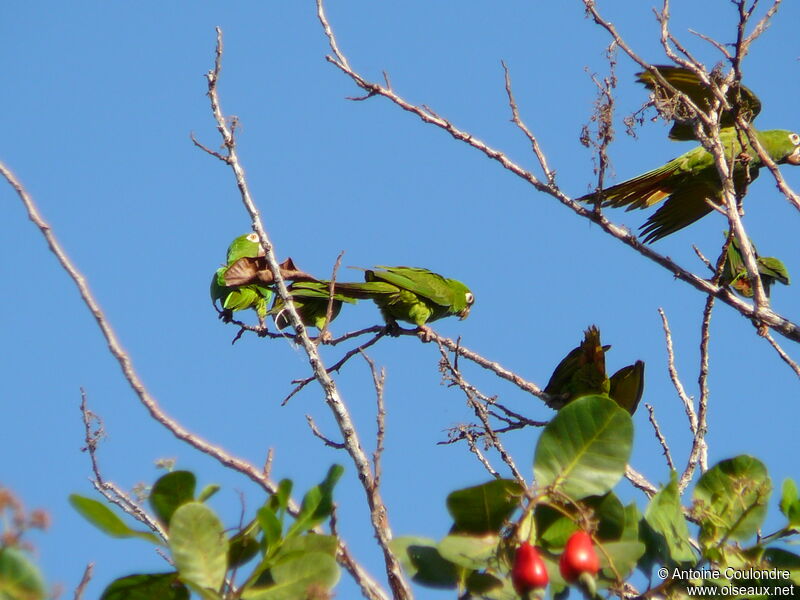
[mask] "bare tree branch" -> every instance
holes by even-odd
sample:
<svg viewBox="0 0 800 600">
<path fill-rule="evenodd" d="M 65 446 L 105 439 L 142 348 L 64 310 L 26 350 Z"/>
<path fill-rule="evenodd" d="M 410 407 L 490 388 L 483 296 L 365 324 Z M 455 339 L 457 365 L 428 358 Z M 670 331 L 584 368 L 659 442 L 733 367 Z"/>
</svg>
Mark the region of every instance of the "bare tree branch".
<svg viewBox="0 0 800 600">
<path fill-rule="evenodd" d="M 217 39 L 214 68 L 206 74 L 211 107 L 225 150 L 222 160 L 231 167 L 244 205 L 251 219 L 254 231 L 258 234 L 268 267 L 273 274 L 276 291 L 285 304 L 290 323 L 297 333 L 295 337 L 307 355 L 311 369 L 324 394 L 326 403 L 332 412 L 343 437 L 343 444 L 351 458 L 367 498 L 373 529 L 383 554 L 387 576 L 395 598 L 402 600 L 413 597 L 397 558 L 389 547 L 392 535 L 388 519 L 388 510 L 381 497 L 375 482 L 369 459 L 364 451 L 347 407 L 321 358 L 317 347 L 309 337 L 292 301 L 284 280 L 270 239 L 265 230 L 258 210 L 252 198 L 238 154 L 234 134 L 236 126 L 229 126 L 220 105 L 217 88 L 220 74 L 223 49 L 221 28 L 217 28 Z"/>
</svg>

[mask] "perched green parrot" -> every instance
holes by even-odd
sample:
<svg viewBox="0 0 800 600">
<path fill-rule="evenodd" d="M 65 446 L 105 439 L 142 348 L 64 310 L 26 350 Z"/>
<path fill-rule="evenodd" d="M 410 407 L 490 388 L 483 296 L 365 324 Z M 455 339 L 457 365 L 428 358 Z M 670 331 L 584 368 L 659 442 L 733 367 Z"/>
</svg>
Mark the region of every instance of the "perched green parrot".
<svg viewBox="0 0 800 600">
<path fill-rule="evenodd" d="M 295 307 L 304 325 L 313 326 L 321 331 L 325 326 L 330 295 L 329 288 L 329 282 L 314 282 L 298 281 L 289 286 L 288 290 L 292 296 Z M 280 297 L 276 297 L 275 303 L 269 313 L 273 315 L 278 329 L 283 329 L 290 323 L 284 311 L 285 306 Z M 342 302 L 355 303 L 355 299 L 340 293 L 334 293 L 331 308 L 331 321 L 337 317 L 341 310 Z"/>
<path fill-rule="evenodd" d="M 751 283 L 748 277 L 740 247 L 735 237 L 733 237 L 728 247 L 720 283 L 721 285 L 730 286 L 738 293 L 747 298 L 752 298 L 754 294 Z M 759 273 L 765 293 L 769 298 L 771 286 L 777 281 L 785 285 L 790 285 L 790 278 L 787 270 L 782 261 L 774 257 L 760 257 L 751 241 L 751 245 L 756 258 Z"/>
<path fill-rule="evenodd" d="M 584 333 L 584 338 L 580 345 L 569 352 L 556 367 L 544 391 L 552 396 L 561 398 L 551 403 L 551 407 L 559 409 L 578 397 L 595 394 L 608 396 L 632 415 L 635 411 L 643 394 L 644 376 L 644 362 L 640 361 L 619 370 L 609 379 L 605 367 L 605 354 L 612 346 L 602 345 L 598 328 L 592 324 Z"/>
<path fill-rule="evenodd" d="M 645 363 L 638 359 L 635 364 L 624 367 L 619 370 L 611 376 L 609 395 L 618 405 L 625 409 L 632 415 L 634 414 L 642 397 L 644 388 L 644 371 Z"/>
<path fill-rule="evenodd" d="M 225 277 L 229 268 L 242 258 L 255 258 L 264 254 L 260 245 L 257 234 L 251 233 L 237 237 L 229 246 L 226 257 L 226 265 L 217 269 L 212 278 L 210 289 L 211 301 L 221 312 L 221 318 L 226 321 L 231 320 L 233 311 L 239 311 L 251 308 L 255 310 L 261 323 L 267 315 L 269 303 L 273 295 L 272 290 L 268 287 L 255 283 L 246 285 L 227 285 Z"/>
<path fill-rule="evenodd" d="M 629 210 L 650 207 L 666 199 L 663 206 L 650 216 L 641 229 L 645 243 L 654 242 L 696 221 L 713 210 L 708 201 L 720 206 L 722 198 L 722 185 L 711 154 L 700 145 L 658 168 L 603 190 L 582 196 L 579 201 L 591 203 L 600 202 L 603 207 L 625 207 Z M 734 186 L 741 191 L 748 181 L 754 180 L 763 164 L 744 133 L 739 134 L 733 126 L 737 109 L 748 122 L 760 112 L 761 104 L 757 97 L 745 86 L 731 86 L 727 98 L 735 108 L 721 112 L 720 140 L 725 148 L 727 160 L 733 163 Z M 675 121 L 669 137 L 676 140 L 693 140 L 692 119 L 682 113 L 674 94 L 660 86 L 650 72 L 638 73 L 639 81 L 653 91 L 657 107 Z M 787 130 L 756 131 L 757 138 L 770 158 L 778 164 L 800 165 L 800 135 Z M 690 70 L 669 66 L 655 66 L 664 78 L 677 89 L 689 96 L 700 109 L 708 109 L 713 98 L 710 91 Z"/>
<path fill-rule="evenodd" d="M 391 330 L 397 332 L 397 321 L 404 321 L 415 325 L 428 333 L 427 323 L 444 317 L 456 315 L 462 320 L 467 317 L 474 302 L 474 296 L 467 286 L 457 280 L 446 278 L 427 269 L 401 266 L 392 267 L 380 266 L 365 271 L 365 283 L 335 283 L 336 291 L 352 298 L 371 298 L 378 306 L 384 319 Z"/>
<path fill-rule="evenodd" d="M 592 324 L 584 333 L 584 338 L 580 345 L 573 349 L 562 359 L 553 372 L 543 392 L 553 396 L 567 396 L 553 408 L 559 408 L 578 397 L 593 394 L 608 394 L 610 386 L 605 367 L 605 354 L 612 346 L 601 344 L 599 329 Z"/>
</svg>

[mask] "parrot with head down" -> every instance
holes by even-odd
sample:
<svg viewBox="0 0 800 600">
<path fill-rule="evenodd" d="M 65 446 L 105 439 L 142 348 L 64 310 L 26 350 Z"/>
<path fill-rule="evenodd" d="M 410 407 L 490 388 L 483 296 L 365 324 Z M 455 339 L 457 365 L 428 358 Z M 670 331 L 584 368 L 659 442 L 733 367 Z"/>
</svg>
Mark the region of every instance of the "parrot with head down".
<svg viewBox="0 0 800 600">
<path fill-rule="evenodd" d="M 587 395 L 605 395 L 633 415 L 643 394 L 644 378 L 644 362 L 640 361 L 622 368 L 609 378 L 606 373 L 605 354 L 612 346 L 601 344 L 599 329 L 592 324 L 584 333 L 584 338 L 580 345 L 569 352 L 556 367 L 543 391 L 555 399 L 550 405 L 554 408 L 559 409 L 576 398 Z"/>
<path fill-rule="evenodd" d="M 647 208 L 665 200 L 664 204 L 640 227 L 646 243 L 654 242 L 693 223 L 713 210 L 711 204 L 722 205 L 722 184 L 711 153 L 700 145 L 658 168 L 613 186 L 583 196 L 577 200 L 589 203 L 599 203 L 603 207 L 624 207 L 628 210 Z M 740 191 L 750 182 L 756 178 L 763 163 L 744 132 L 738 132 L 733 125 L 738 115 L 751 122 L 761 110 L 761 103 L 752 91 L 734 82 L 728 90 L 726 98 L 730 107 L 722 111 L 720 117 L 720 137 L 728 162 L 733 164 L 734 187 Z M 675 122 L 668 135 L 672 140 L 694 140 L 693 118 L 682 109 L 675 93 L 661 85 L 650 71 L 638 73 L 638 81 L 653 92 L 654 102 L 661 113 Z M 800 135 L 791 131 L 778 129 L 756 132 L 757 139 L 771 159 L 778 164 L 800 165 Z M 654 66 L 664 79 L 676 89 L 686 95 L 702 110 L 708 110 L 714 100 L 711 90 L 689 69 L 671 66 Z"/>
<path fill-rule="evenodd" d="M 754 294 L 751 282 L 748 276 L 739 244 L 734 236 L 728 247 L 720 281 L 721 285 L 732 287 L 736 292 L 745 297 L 752 298 Z M 786 285 L 790 284 L 789 274 L 784 264 L 778 259 L 774 257 L 760 257 L 751 241 L 751 245 L 756 258 L 759 273 L 766 296 L 770 297 L 770 288 L 776 282 Z"/>
<path fill-rule="evenodd" d="M 365 270 L 365 283 L 335 283 L 336 292 L 352 298 L 373 300 L 379 308 L 390 332 L 398 333 L 397 321 L 404 321 L 415 325 L 427 336 L 431 335 L 427 323 L 449 316 L 458 316 L 461 320 L 467 317 L 474 302 L 474 296 L 468 287 L 460 281 L 444 277 L 427 269 L 401 266 L 380 266 Z"/>
<path fill-rule="evenodd" d="M 228 285 L 225 278 L 229 268 L 242 258 L 253 259 L 264 255 L 257 234 L 251 233 L 237 237 L 229 246 L 226 257 L 226 265 L 217 269 L 212 278 L 210 289 L 211 301 L 218 309 L 223 320 L 230 321 L 233 312 L 251 308 L 255 310 L 262 324 L 267 314 L 269 303 L 273 295 L 272 289 L 254 282 L 244 285 Z"/>
</svg>

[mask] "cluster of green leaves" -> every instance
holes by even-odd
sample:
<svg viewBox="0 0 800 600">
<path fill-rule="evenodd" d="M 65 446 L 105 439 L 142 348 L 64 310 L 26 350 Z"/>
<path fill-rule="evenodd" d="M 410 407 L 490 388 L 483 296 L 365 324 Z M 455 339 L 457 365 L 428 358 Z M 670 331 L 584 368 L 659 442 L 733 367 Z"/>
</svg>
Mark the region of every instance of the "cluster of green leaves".
<svg viewBox="0 0 800 600">
<path fill-rule="evenodd" d="M 425 586 L 458 589 L 460 594 L 492 600 L 511 600 L 518 598 L 510 579 L 513 551 L 523 538 L 538 546 L 549 575 L 551 596 L 565 593 L 568 586 L 559 573 L 558 560 L 570 535 L 579 529 L 590 531 L 601 561 L 597 587 L 619 589 L 638 566 L 651 580 L 654 567 L 693 569 L 730 566 L 738 570 L 782 568 L 791 570 L 791 580 L 781 585 L 800 584 L 800 557 L 769 544 L 795 534 L 800 521 L 800 498 L 794 482 L 785 483 L 780 509 L 788 518 L 785 528 L 745 549 L 738 544 L 754 537 L 766 514 L 771 484 L 764 465 L 750 456 L 741 456 L 719 463 L 704 474 L 695 486 L 691 511 L 681 505 L 676 473 L 671 473 L 669 483 L 652 497 L 643 515 L 635 503 L 624 505 L 613 490 L 624 474 L 634 440 L 631 415 L 603 394 L 580 397 L 563 408 L 543 431 L 537 443 L 533 463 L 535 486 L 527 491 L 514 481 L 500 479 L 450 493 L 446 503 L 453 522 L 449 535 L 439 541 L 416 537 L 396 538 L 394 544 L 413 580 Z M 687 582 L 668 578 L 662 585 L 664 592 L 679 598 Z M 700 525 L 698 540 L 690 538 L 689 519 Z M 747 585 L 746 580 L 727 580 L 714 582 L 719 585 Z"/>
<path fill-rule="evenodd" d="M 44 600 L 48 595 L 46 584 L 38 568 L 23 550 L 17 547 L 0 543 L 0 598 L 4 600 Z"/>
<path fill-rule="evenodd" d="M 23 540 L 26 532 L 31 529 L 45 529 L 48 521 L 46 514 L 39 509 L 27 513 L 22 504 L 11 490 L 0 485 L 0 600 L 42 600 L 48 596 L 47 586 L 41 572 L 28 555 L 33 546 Z"/>
<path fill-rule="evenodd" d="M 670 576 L 663 585 L 674 596 L 681 596 L 687 585 L 734 586 L 741 588 L 777 587 L 794 589 L 784 591 L 793 594 L 800 592 L 800 556 L 777 546 L 778 542 L 797 535 L 800 525 L 800 500 L 796 484 L 790 479 L 785 480 L 779 507 L 787 523 L 771 535 L 761 536 L 760 531 L 767 514 L 772 485 L 765 465 L 752 456 L 741 455 L 720 462 L 703 474 L 693 490 L 691 510 L 686 510 L 680 503 L 676 477 L 652 499 L 646 515 L 646 526 L 642 533 L 648 542 L 648 552 L 642 564 L 657 562 L 668 568 Z M 690 542 L 686 516 L 698 525 L 699 530 L 696 542 Z M 784 571 L 789 577 L 770 580 L 753 573 Z M 769 598 L 772 594 L 756 595 L 749 593 L 741 596 L 728 593 L 733 598 Z M 700 576 L 672 577 L 676 570 L 685 572 L 690 569 Z M 719 573 L 719 577 L 706 575 L 715 571 Z"/>
<path fill-rule="evenodd" d="M 175 570 L 162 573 L 134 574 L 117 579 L 104 590 L 100 600 L 187 600 L 192 591 L 205 600 L 290 600 L 315 596 L 328 597 L 327 593 L 339 580 L 339 570 L 335 557 L 338 545 L 335 537 L 311 531 L 331 516 L 333 508 L 332 490 L 344 470 L 340 465 L 333 465 L 322 482 L 307 492 L 296 515 L 291 519 L 288 508 L 293 485 L 291 479 L 281 481 L 276 492 L 257 511 L 253 520 L 228 535 L 219 517 L 205 502 L 220 489 L 217 485 L 206 486 L 195 498 L 196 478 L 190 471 L 173 471 L 159 478 L 152 487 L 149 502 L 154 515 L 167 531 L 166 541 L 151 532 L 133 529 L 115 512 L 105 504 L 93 499 L 76 495 L 69 497 L 73 507 L 94 525 L 112 537 L 145 539 L 162 547 L 170 553 Z M 241 584 L 236 584 L 237 574 L 247 565 L 253 565 Z"/>
<path fill-rule="evenodd" d="M 646 547 L 638 540 L 638 522 L 641 518 L 635 505 L 624 507 L 611 491 L 624 473 L 633 440 L 632 422 L 629 413 L 606 396 L 592 395 L 574 400 L 564 407 L 542 432 L 534 456 L 534 472 L 538 487 L 533 494 L 512 480 L 499 479 L 451 493 L 446 501 L 453 523 L 449 535 L 438 542 L 422 538 L 408 537 L 395 539 L 395 547 L 401 554 L 406 568 L 416 582 L 432 587 L 455 588 L 472 596 L 494 600 L 511 600 L 517 598 L 509 574 L 513 553 L 522 532 L 539 546 L 554 592 L 567 588 L 559 573 L 558 558 L 568 538 L 589 515 L 600 525 L 593 536 L 599 546 L 603 581 L 606 587 L 630 574 Z"/>
</svg>

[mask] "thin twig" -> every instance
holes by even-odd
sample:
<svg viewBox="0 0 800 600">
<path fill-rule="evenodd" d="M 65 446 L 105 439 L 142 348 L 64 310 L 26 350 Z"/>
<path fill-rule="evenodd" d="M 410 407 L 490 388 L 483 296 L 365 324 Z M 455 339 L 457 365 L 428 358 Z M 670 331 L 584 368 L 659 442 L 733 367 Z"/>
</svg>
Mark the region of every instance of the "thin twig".
<svg viewBox="0 0 800 600">
<path fill-rule="evenodd" d="M 392 536 L 388 520 L 388 511 L 374 482 L 370 461 L 362 447 L 356 427 L 334 381 L 325 367 L 317 347 L 310 338 L 292 301 L 278 263 L 272 243 L 264 227 L 258 210 L 252 198 L 242 165 L 238 155 L 234 134 L 235 128 L 229 127 L 220 105 L 217 85 L 220 77 L 223 49 L 221 28 L 217 28 L 217 38 L 214 68 L 206 74 L 211 107 L 225 149 L 224 162 L 231 167 L 244 205 L 264 251 L 266 263 L 274 278 L 274 285 L 278 295 L 284 302 L 289 321 L 296 332 L 295 339 L 305 351 L 314 377 L 324 393 L 325 401 L 332 413 L 342 435 L 344 447 L 350 456 L 366 496 L 375 537 L 382 551 L 389 584 L 396 599 L 405 600 L 413 596 L 403 573 L 398 559 L 389 546 Z"/>
<path fill-rule="evenodd" d="M 450 360 L 444 343 L 438 343 L 441 356 L 440 369 L 447 380 L 458 386 L 465 393 L 468 403 L 473 409 L 475 414 L 481 422 L 483 430 L 492 447 L 496 449 L 503 461 L 508 467 L 513 476 L 523 488 L 527 488 L 527 483 L 514 462 L 513 458 L 505 448 L 497 434 L 494 430 L 489 420 L 489 412 L 487 408 L 492 402 L 474 386 L 468 382 L 457 368 Z M 476 452 L 480 460 L 481 455 Z"/>
<path fill-rule="evenodd" d="M 159 522 L 154 519 L 135 501 L 126 493 L 112 482 L 104 480 L 97 457 L 98 442 L 106 435 L 100 417 L 90 410 L 87 405 L 87 393 L 81 388 L 81 402 L 80 407 L 85 435 L 85 445 L 84 450 L 88 452 L 94 476 L 92 483 L 94 488 L 109 501 L 147 527 L 166 542 L 167 538 L 166 532 Z"/>
<path fill-rule="evenodd" d="M 321 433 L 311 416 L 307 414 L 306 417 L 307 422 L 313 434 L 314 435 L 323 441 L 326 446 L 336 449 L 344 449 L 345 445 L 339 442 L 335 442 Z"/>
<path fill-rule="evenodd" d="M 362 356 L 370 368 L 376 395 L 376 445 L 373 454 L 373 468 L 375 475 L 375 485 L 379 486 L 381 481 L 382 471 L 382 457 L 384 449 L 386 427 L 385 426 L 386 412 L 384 398 L 384 391 L 386 374 L 384 369 L 378 370 L 374 362 L 365 352 L 361 351 Z"/>
<path fill-rule="evenodd" d="M 353 357 L 374 344 L 386 334 L 385 327 L 381 327 L 375 336 L 363 344 L 350 350 L 338 361 L 326 369 L 328 373 L 337 372 L 343 367 L 345 363 Z M 294 380 L 291 382 L 297 384 L 295 388 L 281 401 L 281 406 L 286 405 L 291 398 L 302 390 L 307 385 L 315 380 L 315 377 L 309 377 L 301 380 Z M 372 331 L 376 328 L 371 328 L 363 331 Z"/>
<path fill-rule="evenodd" d="M 663 309 L 659 308 L 658 311 L 661 317 L 665 335 L 666 347 L 668 355 L 668 369 L 670 376 L 672 382 L 684 407 L 692 434 L 696 435 L 698 427 L 697 417 L 692 400 L 686 392 L 679 378 L 675 364 L 675 360 L 671 333 L 666 315 Z"/>
<path fill-rule="evenodd" d="M 784 362 L 793 370 L 798 377 L 800 377 L 800 365 L 791 358 L 774 339 L 768 332 L 764 337 L 776 351 Z"/>
<path fill-rule="evenodd" d="M 526 124 L 520 117 L 518 108 L 513 93 L 510 72 L 505 62 L 501 61 L 505 76 L 505 87 L 512 115 L 512 121 L 523 133 L 529 141 L 532 149 L 544 173 L 549 185 L 555 186 L 555 172 L 550 169 L 547 162 L 546 157 L 539 144 L 537 139 Z"/>
<path fill-rule="evenodd" d="M 94 563 L 88 563 L 85 569 L 80 582 L 75 590 L 74 595 L 74 600 L 82 600 L 84 591 L 86 587 L 89 583 L 91 579 L 93 572 L 94 567 Z"/>
<path fill-rule="evenodd" d="M 665 438 L 662 433 L 655 417 L 653 405 L 646 403 L 645 404 L 649 414 L 649 420 L 654 430 L 654 432 L 662 448 L 669 470 L 674 471 L 675 469 L 670 450 Z"/>
</svg>

